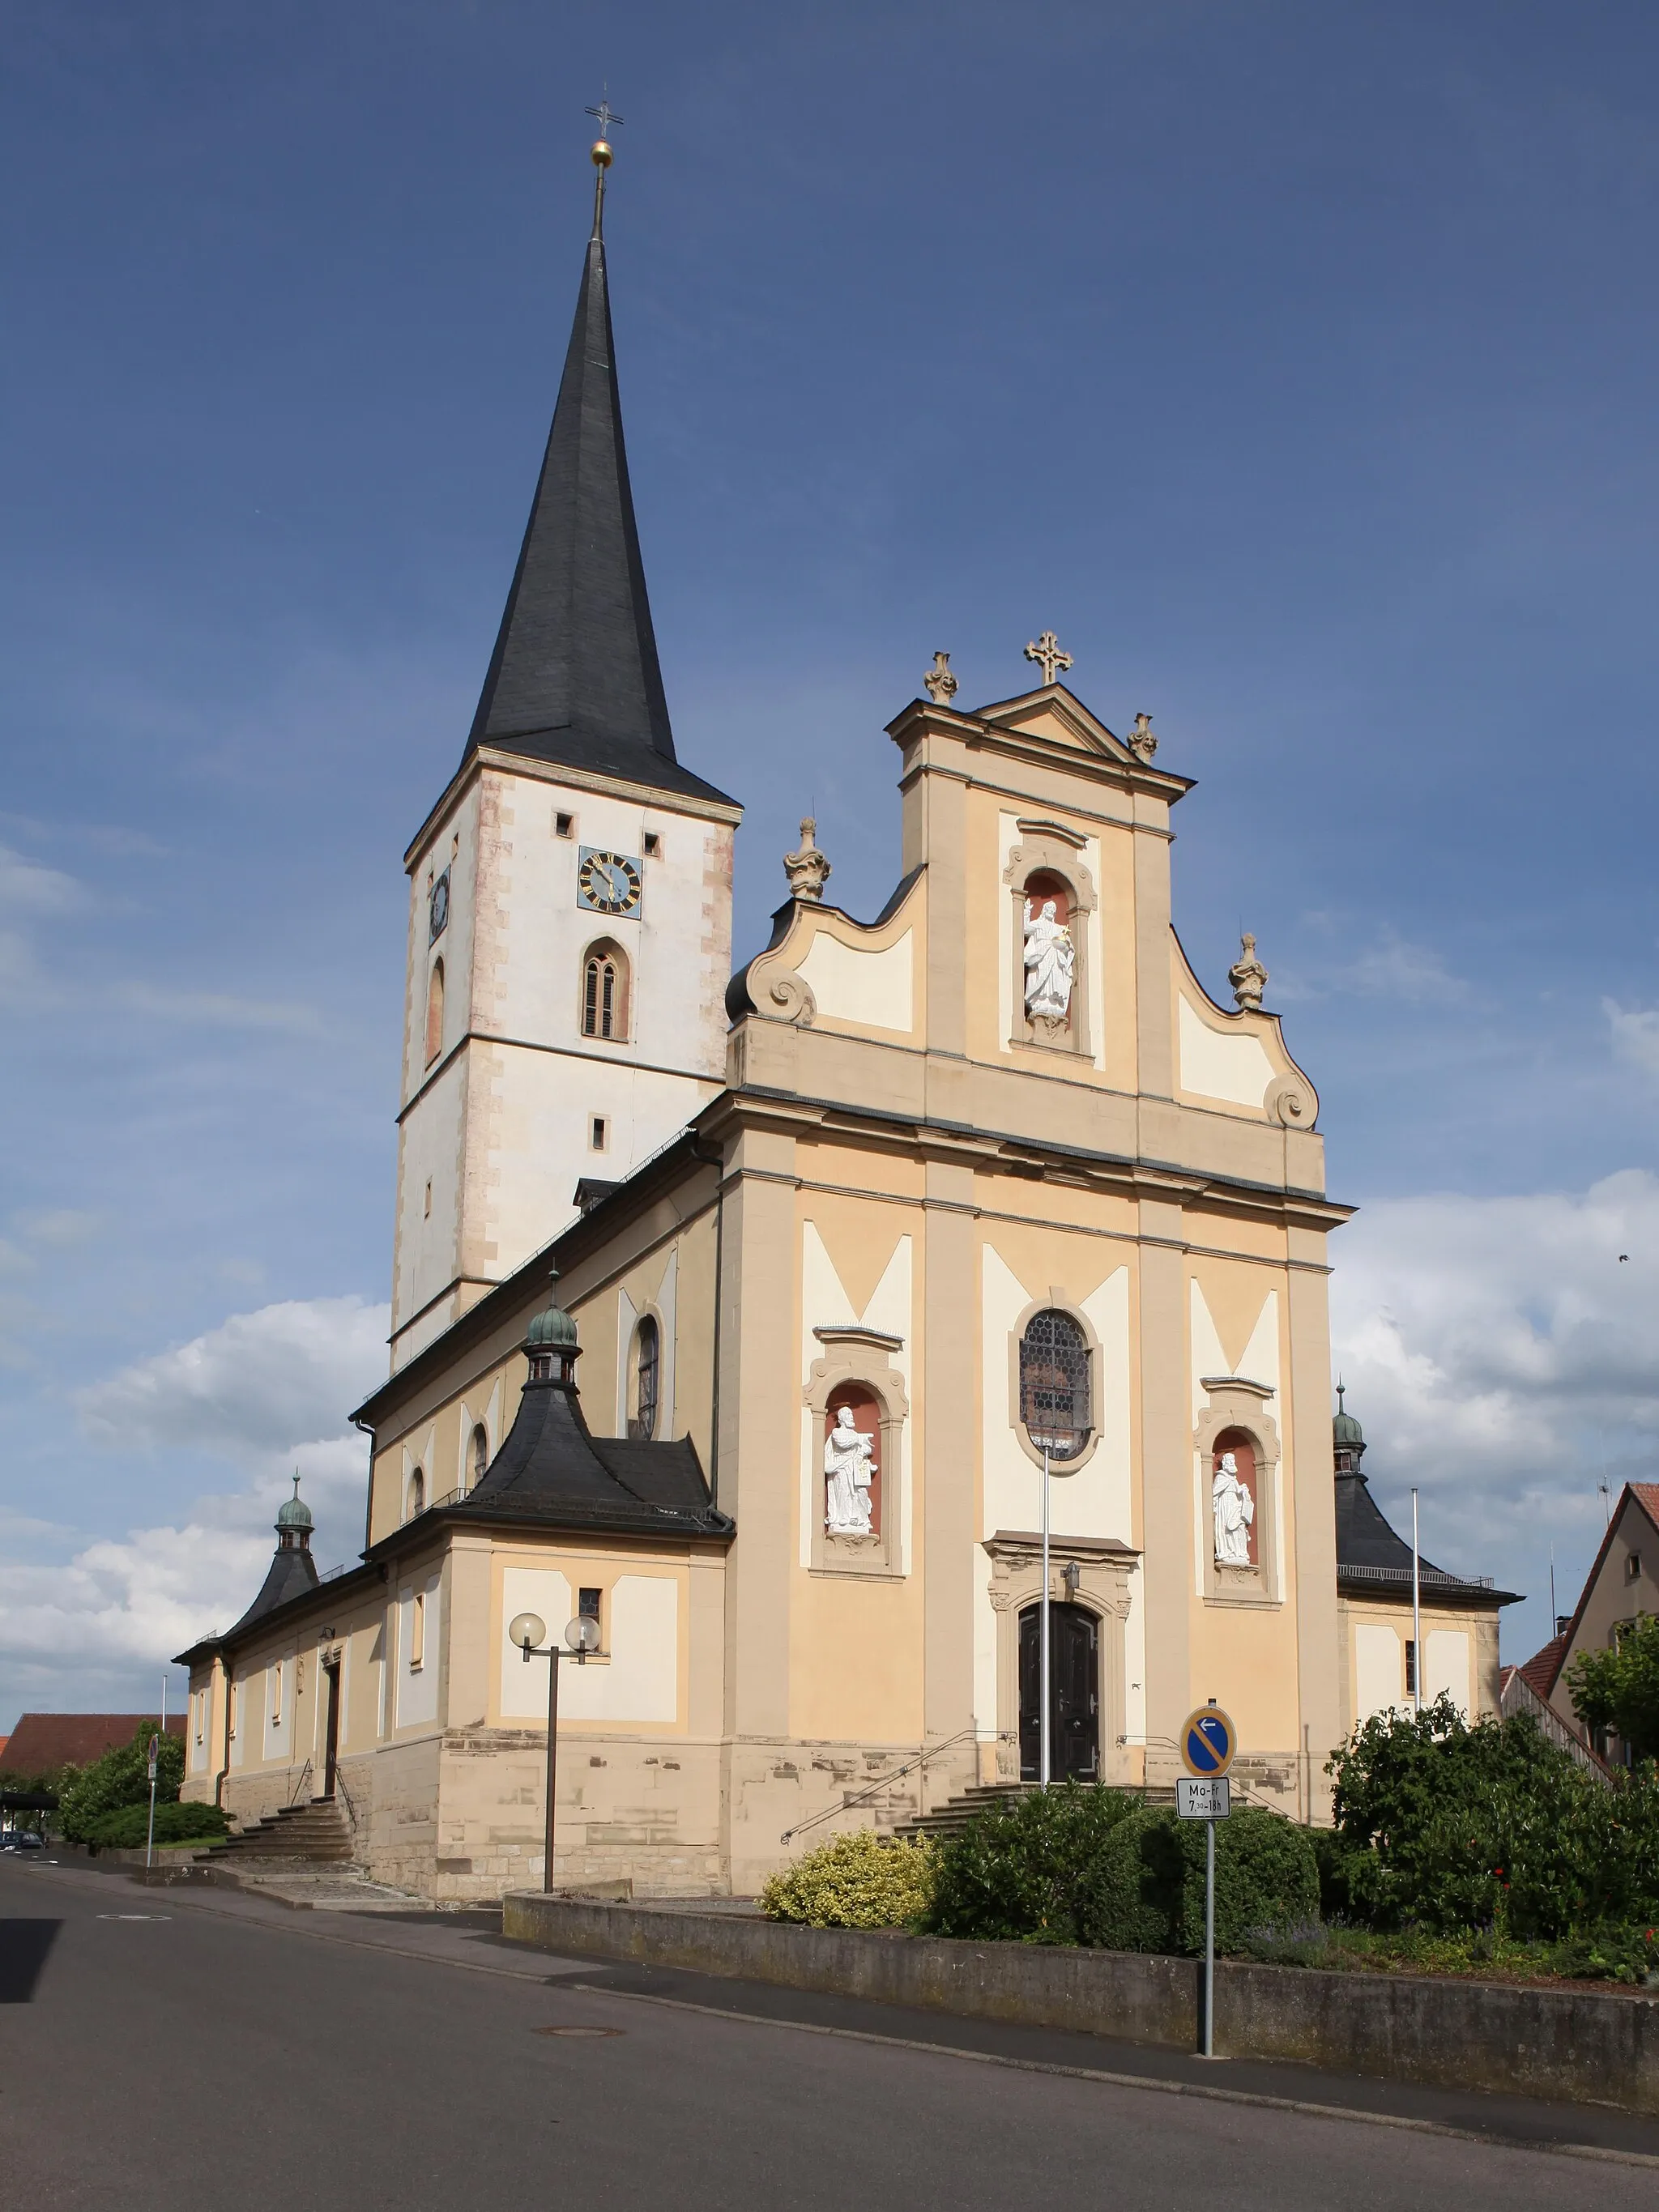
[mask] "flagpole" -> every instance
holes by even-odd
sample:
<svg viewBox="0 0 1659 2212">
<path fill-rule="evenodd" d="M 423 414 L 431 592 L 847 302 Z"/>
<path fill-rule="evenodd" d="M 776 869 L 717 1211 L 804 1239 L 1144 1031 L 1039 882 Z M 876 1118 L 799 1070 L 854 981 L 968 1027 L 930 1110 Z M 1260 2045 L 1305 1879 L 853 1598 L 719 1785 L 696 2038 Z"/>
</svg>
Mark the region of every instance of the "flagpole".
<svg viewBox="0 0 1659 2212">
<path fill-rule="evenodd" d="M 1422 1702 L 1423 1655 L 1420 1615 L 1420 1558 L 1419 1542 L 1419 1493 L 1416 1486 L 1411 1489 L 1412 1508 L 1412 1580 L 1413 1644 L 1413 1689 L 1415 1711 L 1420 1715 Z"/>
</svg>

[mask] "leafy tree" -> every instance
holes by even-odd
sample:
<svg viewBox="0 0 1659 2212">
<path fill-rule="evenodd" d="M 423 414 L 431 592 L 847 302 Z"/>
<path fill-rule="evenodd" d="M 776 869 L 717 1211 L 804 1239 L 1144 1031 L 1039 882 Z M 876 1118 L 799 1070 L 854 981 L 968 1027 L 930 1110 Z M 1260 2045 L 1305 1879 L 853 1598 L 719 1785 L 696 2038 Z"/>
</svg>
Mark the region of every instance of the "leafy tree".
<svg viewBox="0 0 1659 2212">
<path fill-rule="evenodd" d="M 1576 1712 L 1591 1730 L 1612 1729 L 1631 1746 L 1638 1759 L 1659 1759 L 1659 1616 L 1644 1613 L 1618 1638 L 1613 1650 L 1580 1652 L 1568 1668 L 1568 1689 Z"/>
<path fill-rule="evenodd" d="M 1327 1905 L 1340 1899 L 1357 1918 L 1384 1931 L 1413 1926 L 1449 1933 L 1500 1925 L 1516 1936 L 1552 1940 L 1599 1925 L 1659 1919 L 1659 1781 L 1650 1770 L 1607 1786 L 1545 1739 L 1529 1719 L 1484 1720 L 1472 1728 L 1444 1697 L 1420 1713 L 1373 1716 L 1333 1759 L 1335 1838 L 1322 1856 Z"/>
<path fill-rule="evenodd" d="M 126 1806 L 149 1803 L 148 1749 L 150 1738 L 159 1731 L 148 1720 L 140 1725 L 130 1745 L 118 1746 L 67 1780 L 60 1793 L 58 1826 L 64 1838 L 72 1841 L 89 1841 L 89 1827 L 98 1816 Z M 185 1747 L 179 1737 L 162 1735 L 158 1752 L 157 1804 L 178 1801 L 184 1779 Z"/>
</svg>

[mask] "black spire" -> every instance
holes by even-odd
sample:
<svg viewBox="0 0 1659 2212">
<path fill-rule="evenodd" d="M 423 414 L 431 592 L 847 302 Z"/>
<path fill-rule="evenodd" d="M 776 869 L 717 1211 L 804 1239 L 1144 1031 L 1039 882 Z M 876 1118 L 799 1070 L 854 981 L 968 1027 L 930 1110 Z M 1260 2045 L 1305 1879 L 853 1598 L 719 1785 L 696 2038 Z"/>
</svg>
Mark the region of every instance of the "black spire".
<svg viewBox="0 0 1659 2212">
<path fill-rule="evenodd" d="M 552 425 L 520 557 L 468 743 L 468 750 L 486 745 L 675 791 L 723 797 L 678 764 L 658 656 L 629 485 L 617 381 L 605 253 L 596 215 Z"/>
</svg>

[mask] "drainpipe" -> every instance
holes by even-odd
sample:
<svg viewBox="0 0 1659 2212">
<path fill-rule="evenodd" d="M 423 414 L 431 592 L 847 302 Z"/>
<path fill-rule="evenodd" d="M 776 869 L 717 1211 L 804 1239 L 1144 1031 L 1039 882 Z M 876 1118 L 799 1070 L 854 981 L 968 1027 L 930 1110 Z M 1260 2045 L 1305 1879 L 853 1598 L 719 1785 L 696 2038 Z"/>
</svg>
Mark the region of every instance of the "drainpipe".
<svg viewBox="0 0 1659 2212">
<path fill-rule="evenodd" d="M 230 1737 L 233 1689 L 232 1670 L 228 1660 L 222 1657 L 216 1662 L 223 1682 L 223 1722 L 222 1735 L 222 1765 L 216 1778 L 214 1803 L 220 1809 L 224 1809 L 224 1794 L 230 1760 Z"/>
</svg>

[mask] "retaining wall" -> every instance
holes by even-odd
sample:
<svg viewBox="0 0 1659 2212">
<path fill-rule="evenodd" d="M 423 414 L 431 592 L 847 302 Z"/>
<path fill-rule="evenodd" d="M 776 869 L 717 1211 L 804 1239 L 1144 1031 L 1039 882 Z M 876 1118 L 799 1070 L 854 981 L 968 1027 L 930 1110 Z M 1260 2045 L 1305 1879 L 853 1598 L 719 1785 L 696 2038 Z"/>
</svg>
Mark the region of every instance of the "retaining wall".
<svg viewBox="0 0 1659 2212">
<path fill-rule="evenodd" d="M 754 1918 L 515 1892 L 504 1899 L 504 1933 L 512 1939 L 552 1951 L 660 1965 L 975 2017 L 1085 2032 L 1188 2051 L 1197 2047 L 1201 1969 L 1191 1960 L 1009 1943 L 982 1944 L 851 1930 L 805 1929 Z M 1338 1973 L 1218 1960 L 1214 2046 L 1219 2055 L 1300 2060 L 1346 2072 L 1604 2105 L 1659 2115 L 1659 1996 L 1521 1988 L 1447 1978 Z"/>
</svg>

